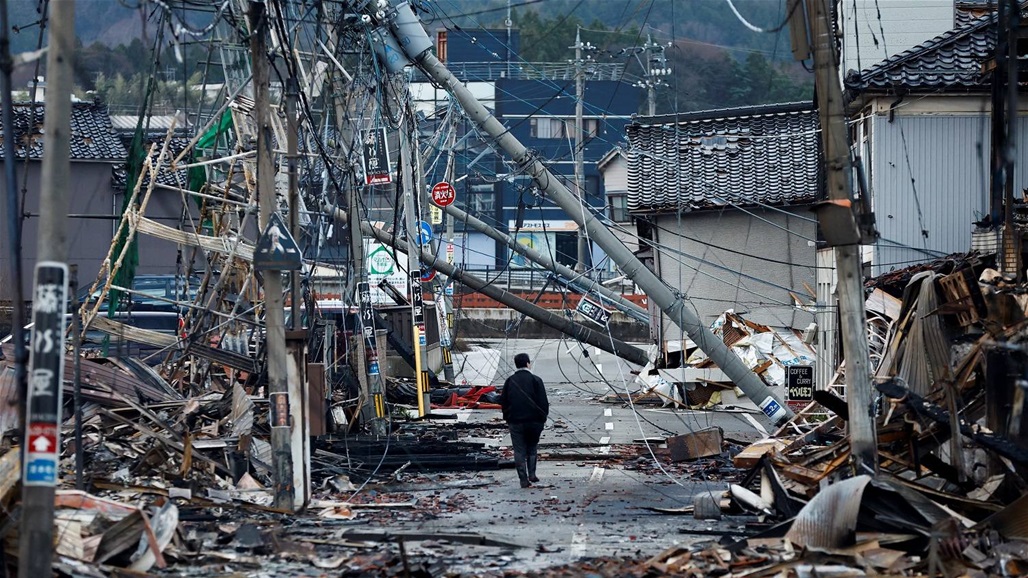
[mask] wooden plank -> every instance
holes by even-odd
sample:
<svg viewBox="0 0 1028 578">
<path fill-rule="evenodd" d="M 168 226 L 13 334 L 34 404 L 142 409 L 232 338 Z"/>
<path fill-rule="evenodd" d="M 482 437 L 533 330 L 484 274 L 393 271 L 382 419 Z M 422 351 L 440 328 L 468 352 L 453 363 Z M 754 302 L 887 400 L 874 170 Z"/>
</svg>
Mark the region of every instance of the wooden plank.
<svg viewBox="0 0 1028 578">
<path fill-rule="evenodd" d="M 781 451 L 787 446 L 786 442 L 776 439 L 764 439 L 748 446 L 735 456 L 732 459 L 734 465 L 739 468 L 752 468 L 757 464 L 762 456 L 770 452 L 777 451 Z"/>
<path fill-rule="evenodd" d="M 716 426 L 695 432 L 670 437 L 666 440 L 670 453 L 672 461 L 679 462 L 722 454 L 723 432 L 721 428 Z"/>
</svg>

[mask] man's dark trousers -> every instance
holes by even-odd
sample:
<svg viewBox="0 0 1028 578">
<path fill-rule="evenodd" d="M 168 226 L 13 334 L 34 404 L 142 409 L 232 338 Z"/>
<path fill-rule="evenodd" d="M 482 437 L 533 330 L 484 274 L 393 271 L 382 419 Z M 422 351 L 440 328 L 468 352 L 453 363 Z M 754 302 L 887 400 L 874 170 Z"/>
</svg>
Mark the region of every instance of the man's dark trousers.
<svg viewBox="0 0 1028 578">
<path fill-rule="evenodd" d="M 537 449 L 541 434 L 544 428 L 544 423 L 538 422 L 527 422 L 523 423 L 509 423 L 515 465 L 522 487 L 528 487 L 530 483 L 539 481 L 536 475 Z"/>
</svg>

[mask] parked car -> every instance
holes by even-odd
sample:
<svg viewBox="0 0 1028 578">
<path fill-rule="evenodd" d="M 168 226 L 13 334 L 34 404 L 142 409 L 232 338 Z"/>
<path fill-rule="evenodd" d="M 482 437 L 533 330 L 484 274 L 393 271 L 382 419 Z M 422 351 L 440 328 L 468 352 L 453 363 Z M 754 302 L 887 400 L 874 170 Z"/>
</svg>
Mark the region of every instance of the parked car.
<svg viewBox="0 0 1028 578">
<path fill-rule="evenodd" d="M 187 277 L 176 275 L 135 275 L 132 284 L 132 292 L 127 294 L 119 310 L 135 312 L 144 311 L 158 311 L 179 312 L 182 308 L 173 302 L 193 302 L 196 298 L 198 289 L 202 279 L 198 276 L 194 275 Z M 100 296 L 100 289 L 95 290 L 92 294 L 87 293 L 90 289 L 86 288 L 79 295 L 79 303 L 95 302 Z M 106 310 L 106 304 L 101 304 L 101 310 Z"/>
</svg>

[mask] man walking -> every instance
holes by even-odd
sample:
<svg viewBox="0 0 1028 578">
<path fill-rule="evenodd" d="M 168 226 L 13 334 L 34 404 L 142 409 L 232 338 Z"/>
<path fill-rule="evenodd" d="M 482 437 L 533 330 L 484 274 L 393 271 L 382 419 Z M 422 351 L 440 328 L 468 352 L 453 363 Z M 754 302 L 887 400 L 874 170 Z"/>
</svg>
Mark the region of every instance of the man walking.
<svg viewBox="0 0 1028 578">
<path fill-rule="evenodd" d="M 516 370 L 505 382 L 501 395 L 501 405 L 504 419 L 509 425 L 515 464 L 522 488 L 530 487 L 532 482 L 540 482 L 536 475 L 537 447 L 548 414 L 549 406 L 544 385 L 541 379 L 530 371 L 531 363 L 529 355 L 525 353 L 519 353 L 513 358 Z"/>
</svg>

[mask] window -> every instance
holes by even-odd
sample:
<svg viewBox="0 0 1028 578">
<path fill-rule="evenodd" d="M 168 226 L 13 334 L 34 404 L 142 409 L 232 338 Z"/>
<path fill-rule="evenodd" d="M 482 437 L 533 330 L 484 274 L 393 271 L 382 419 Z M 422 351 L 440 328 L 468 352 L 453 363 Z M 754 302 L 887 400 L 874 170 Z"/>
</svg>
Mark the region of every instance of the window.
<svg viewBox="0 0 1028 578">
<path fill-rule="evenodd" d="M 440 62 L 446 63 L 447 57 L 447 30 L 437 30 L 436 55 Z"/>
<path fill-rule="evenodd" d="M 591 118 L 583 119 L 583 129 L 585 137 L 595 137 L 598 135 L 599 123 L 599 119 Z"/>
<path fill-rule="evenodd" d="M 493 184 L 473 184 L 470 188 L 469 202 L 468 205 L 470 214 L 479 218 L 486 217 L 487 220 L 493 218 L 496 210 L 496 194 Z"/>
<path fill-rule="evenodd" d="M 534 118 L 530 119 L 530 136 L 534 138 L 545 139 L 561 139 L 566 138 L 566 128 L 563 119 L 546 117 L 544 118 Z"/>
<path fill-rule="evenodd" d="M 608 197 L 608 216 L 612 222 L 621 223 L 630 222 L 631 220 L 627 207 L 627 195 L 623 194 L 610 194 Z"/>
<path fill-rule="evenodd" d="M 530 136 L 534 138 L 547 139 L 558 139 L 575 138 L 576 119 L 572 117 L 566 118 L 541 117 L 530 119 Z M 583 130 L 585 139 L 598 136 L 600 122 L 598 118 L 583 118 Z"/>
</svg>

